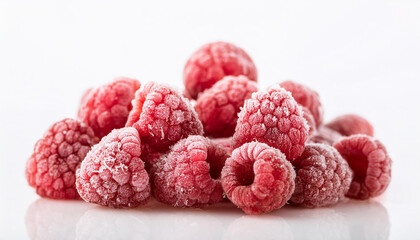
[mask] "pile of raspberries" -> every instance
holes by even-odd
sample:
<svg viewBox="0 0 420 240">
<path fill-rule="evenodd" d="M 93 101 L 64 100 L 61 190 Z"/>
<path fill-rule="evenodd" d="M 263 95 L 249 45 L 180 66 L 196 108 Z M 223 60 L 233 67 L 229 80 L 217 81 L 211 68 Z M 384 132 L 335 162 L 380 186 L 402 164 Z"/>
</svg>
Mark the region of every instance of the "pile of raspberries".
<svg viewBox="0 0 420 240">
<path fill-rule="evenodd" d="M 323 122 L 323 110 L 318 93 L 306 86 L 292 81 L 280 82 L 267 89 L 258 90 L 256 65 L 244 50 L 230 43 L 216 42 L 201 46 L 187 61 L 183 74 L 185 89 L 182 94 L 167 85 L 152 82 L 144 83 L 128 78 L 119 78 L 105 85 L 87 90 L 82 98 L 76 119 L 67 119 L 54 123 L 36 144 L 33 152 L 26 165 L 26 179 L 40 196 L 56 199 L 82 199 L 87 202 L 115 208 L 136 207 L 145 204 L 152 196 L 160 202 L 177 207 L 202 207 L 221 202 L 231 202 L 248 214 L 268 213 L 287 204 L 311 208 L 334 205 L 345 197 L 364 200 L 381 195 L 389 185 L 391 178 L 391 160 L 383 144 L 374 138 L 373 126 L 365 119 L 355 114 L 342 115 L 327 123 Z"/>
</svg>

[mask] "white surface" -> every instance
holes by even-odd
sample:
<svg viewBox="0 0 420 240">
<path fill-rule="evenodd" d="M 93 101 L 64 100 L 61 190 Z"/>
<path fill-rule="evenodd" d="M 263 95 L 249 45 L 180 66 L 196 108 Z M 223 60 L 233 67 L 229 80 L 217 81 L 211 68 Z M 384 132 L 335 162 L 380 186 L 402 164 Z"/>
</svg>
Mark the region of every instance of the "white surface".
<svg viewBox="0 0 420 240">
<path fill-rule="evenodd" d="M 87 239 L 128 239 L 132 238 L 157 239 L 173 238 L 226 239 L 280 239 L 419 239 L 420 191 L 419 171 L 420 161 L 418 153 L 420 132 L 419 79 L 420 2 L 415 0 L 381 1 L 262 1 L 258 4 L 245 1 L 228 2 L 220 1 L 199 2 L 172 1 L 143 4 L 123 1 L 114 4 L 104 1 L 14 1 L 0 0 L 0 239 Z M 102 84 L 117 76 L 135 77 L 143 82 L 152 81 L 165 82 L 182 89 L 182 68 L 189 55 L 202 44 L 215 40 L 226 40 L 241 46 L 251 55 L 258 67 L 261 88 L 288 78 L 300 81 L 319 91 L 324 104 L 327 120 L 337 115 L 350 112 L 361 114 L 374 123 L 377 138 L 385 144 L 394 161 L 392 182 L 387 192 L 378 199 L 365 202 L 349 201 L 330 208 L 314 209 L 302 209 L 287 207 L 263 216 L 247 216 L 231 205 L 221 204 L 202 210 L 175 209 L 152 202 L 145 207 L 132 210 L 112 210 L 76 201 L 66 202 L 40 199 L 27 184 L 24 175 L 25 162 L 31 153 L 34 143 L 52 123 L 65 117 L 75 117 L 80 96 L 86 88 Z"/>
</svg>

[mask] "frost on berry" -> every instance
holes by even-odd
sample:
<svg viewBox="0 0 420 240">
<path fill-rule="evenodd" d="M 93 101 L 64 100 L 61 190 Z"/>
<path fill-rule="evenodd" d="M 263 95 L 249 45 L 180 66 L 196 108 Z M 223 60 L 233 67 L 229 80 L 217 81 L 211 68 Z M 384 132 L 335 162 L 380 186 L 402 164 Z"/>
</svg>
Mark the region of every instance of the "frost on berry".
<svg viewBox="0 0 420 240">
<path fill-rule="evenodd" d="M 78 119 L 92 128 L 98 137 L 102 137 L 106 135 L 114 129 L 120 128 L 124 126 L 127 120 L 128 115 L 132 108 L 131 102 L 134 97 L 135 92 L 139 89 L 140 84 L 136 79 L 122 78 L 118 78 L 110 83 L 95 89 L 89 89 L 82 98 L 78 113 Z"/>
<path fill-rule="evenodd" d="M 374 135 L 374 129 L 373 127 L 367 120 L 360 116 L 353 114 L 347 114 L 338 117 L 334 119 L 325 125 L 327 127 L 336 131 L 342 135 L 344 136 L 348 136 L 358 134 L 364 134 L 373 137 Z"/>
<path fill-rule="evenodd" d="M 302 84 L 296 82 L 290 81 L 285 81 L 281 83 L 280 82 L 279 86 L 290 92 L 297 103 L 306 108 L 310 111 L 314 118 L 317 127 L 320 126 L 323 121 L 323 110 L 318 93 L 310 88 Z"/>
<path fill-rule="evenodd" d="M 313 136 L 317 131 L 317 128 L 315 120 L 311 112 L 310 112 L 308 108 L 304 107 L 302 107 L 303 117 L 307 122 L 309 128 L 308 133 L 309 137 Z"/>
<path fill-rule="evenodd" d="M 218 81 L 224 77 L 230 75 L 234 76 L 243 75 L 253 81 L 257 81 L 257 70 L 255 65 L 252 60 L 244 50 L 230 43 L 222 42 L 215 42 L 204 45 L 195 52 L 192 55 L 188 60 L 184 68 L 183 77 L 187 95 L 195 99 L 197 98 L 198 94 L 211 87 Z"/>
<path fill-rule="evenodd" d="M 187 99 L 181 96 L 174 90 L 164 85 L 149 82 L 144 87 L 137 91 L 133 104 L 133 109 L 130 113 L 126 126 L 133 127 L 137 129 L 141 138 L 142 144 L 148 148 L 159 152 L 166 151 L 169 147 L 183 138 L 193 135 L 203 135 L 203 128 L 196 113 Z"/>
<path fill-rule="evenodd" d="M 181 140 L 173 146 L 167 154 L 161 157 L 154 167 L 153 181 L 154 187 L 154 196 L 158 201 L 178 207 L 198 207 L 222 201 L 223 197 L 223 192 L 220 180 L 220 172 L 228 155 L 223 147 L 214 143 L 207 138 L 200 136 L 191 136 Z"/>
<path fill-rule="evenodd" d="M 29 185 L 35 188 L 38 195 L 45 197 L 57 199 L 75 199 L 79 198 L 75 185 L 75 173 L 80 164 L 93 145 L 97 143 L 98 139 L 91 128 L 82 124 L 79 121 L 71 119 L 64 119 L 53 124 L 36 144 L 32 155 L 28 160 L 26 164 L 26 175 Z"/>
<path fill-rule="evenodd" d="M 285 154 L 288 160 L 291 161 L 297 157 L 303 152 L 306 139 L 307 141 L 309 128 L 305 119 L 301 108 L 292 97 L 290 93 L 279 87 L 274 87 L 266 91 L 260 91 L 252 94 L 252 98 L 245 101 L 244 107 L 239 114 L 239 118 L 237 124 L 235 133 L 233 137 L 233 147 L 236 148 L 247 142 L 256 141 L 265 143 L 273 147 L 278 149 Z"/>
<path fill-rule="evenodd" d="M 222 186 L 229 199 L 237 206 L 248 214 L 257 214 L 269 212 L 282 207 L 291 196 L 294 190 L 295 184 L 295 172 L 291 164 L 279 150 L 271 147 L 264 143 L 253 142 L 245 144 L 234 150 L 231 157 L 227 159 L 222 171 Z"/>
<path fill-rule="evenodd" d="M 110 207 L 136 207 L 145 203 L 149 198 L 151 194 L 151 189 L 149 181 L 149 177 L 144 167 L 144 163 L 140 158 L 141 152 L 140 139 L 137 132 L 134 128 L 128 127 L 114 130 L 101 140 L 101 142 L 94 146 L 82 163 L 80 168 L 77 172 L 76 186 L 81 197 L 87 202 L 94 203 Z"/>
<path fill-rule="evenodd" d="M 238 117 L 237 116 L 246 99 L 250 98 L 252 93 L 258 91 L 255 82 L 250 81 L 247 77 L 240 75 L 242 76 L 226 76 L 210 88 L 205 91 L 198 97 L 195 109 L 207 135 L 215 137 L 228 137 L 233 135 Z"/>
<path fill-rule="evenodd" d="M 334 146 L 342 156 L 348 163 L 354 174 L 349 190 L 346 195 L 348 197 L 363 200 L 381 195 L 387 188 L 391 180 L 391 169 L 392 161 L 388 154 L 384 145 L 377 140 L 367 135 L 358 134 L 343 138 L 341 140 L 334 144 Z"/>
<path fill-rule="evenodd" d="M 296 171 L 295 190 L 290 200 L 293 204 L 308 207 L 318 207 L 331 205 L 336 203 L 345 196 L 350 186 L 350 183 L 352 179 L 352 173 L 346 161 L 341 156 L 336 149 L 331 146 L 323 144 L 307 144 L 301 156 L 293 161 L 293 165 Z"/>
<path fill-rule="evenodd" d="M 308 140 L 307 142 L 312 143 L 320 143 L 324 144 L 331 145 L 331 146 L 336 142 L 342 137 L 342 135 L 334 130 L 324 126 L 325 125 L 321 125 L 313 134 Z"/>
</svg>

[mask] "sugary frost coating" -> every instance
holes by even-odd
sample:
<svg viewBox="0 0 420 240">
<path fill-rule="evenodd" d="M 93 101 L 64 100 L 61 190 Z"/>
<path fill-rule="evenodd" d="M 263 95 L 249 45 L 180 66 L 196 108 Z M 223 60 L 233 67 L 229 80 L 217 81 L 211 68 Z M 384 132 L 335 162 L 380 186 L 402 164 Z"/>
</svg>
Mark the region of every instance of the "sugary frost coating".
<svg viewBox="0 0 420 240">
<path fill-rule="evenodd" d="M 266 144 L 257 142 L 253 142 L 245 144 L 234 150 L 231 157 L 227 159 L 222 171 L 222 185 L 225 192 L 230 200 L 247 214 L 255 214 L 266 213 L 282 207 L 291 196 L 295 187 L 295 172 L 291 164 L 279 150 L 271 147 Z"/>
<path fill-rule="evenodd" d="M 240 113 L 233 139 L 233 146 L 236 148 L 247 142 L 256 141 L 262 142 L 278 149 L 285 154 L 288 160 L 291 161 L 297 157 L 303 152 L 306 139 L 307 141 L 309 128 L 306 121 L 303 117 L 302 107 L 298 105 L 289 92 L 279 87 L 274 87 L 266 91 L 260 91 L 252 94 L 252 98 L 245 101 L 244 106 Z"/>
<path fill-rule="evenodd" d="M 325 126 L 338 132 L 344 136 L 348 136 L 358 134 L 364 134 L 373 137 L 374 135 L 374 129 L 373 127 L 367 120 L 360 116 L 353 114 L 347 114 L 338 117 L 334 119 L 325 125 Z"/>
<path fill-rule="evenodd" d="M 195 99 L 197 98 L 199 93 L 210 87 L 225 76 L 232 75 L 234 76 L 243 75 L 253 81 L 257 81 L 257 70 L 255 65 L 252 60 L 244 50 L 230 43 L 224 42 L 215 42 L 204 45 L 195 52 L 192 55 L 188 60 L 184 68 L 183 76 L 185 88 L 188 93 L 187 95 Z"/>
<path fill-rule="evenodd" d="M 133 101 L 133 109 L 130 113 L 126 126 L 137 128 L 143 145 L 160 152 L 165 151 L 172 145 L 181 139 L 193 135 L 203 135 L 203 127 L 196 113 L 187 99 L 181 96 L 174 90 L 164 85 L 149 82 L 139 90 L 136 93 L 135 99 Z"/>
<path fill-rule="evenodd" d="M 250 98 L 252 93 L 258 90 L 255 82 L 250 81 L 247 77 L 241 75 L 239 76 L 226 76 L 210 88 L 205 91 L 198 97 L 195 109 L 207 135 L 215 137 L 228 137 L 233 135 L 238 117 L 238 114 L 246 99 Z"/>
<path fill-rule="evenodd" d="M 354 176 L 346 196 L 351 198 L 363 200 L 381 195 L 385 191 L 389 184 L 391 179 L 391 169 L 392 161 L 388 155 L 385 147 L 382 143 L 367 135 L 358 134 L 343 138 L 341 140 L 334 144 L 334 146 L 342 156 L 348 163 L 350 167 L 354 172 Z"/>
<path fill-rule="evenodd" d="M 89 89 L 82 98 L 78 113 L 78 119 L 92 128 L 98 137 L 102 137 L 106 135 L 114 129 L 120 128 L 124 126 L 127 120 L 128 115 L 132 108 L 131 102 L 134 97 L 135 92 L 139 89 L 140 84 L 137 80 L 128 78 L 118 78 L 110 83 L 95 89 Z"/>
<path fill-rule="evenodd" d="M 316 126 L 320 126 L 323 120 L 323 110 L 318 93 L 310 88 L 302 84 L 297 83 L 292 81 L 284 81 L 278 85 L 291 93 L 296 102 L 304 107 L 308 108 L 308 109 L 312 114 L 316 123 Z"/>
<path fill-rule="evenodd" d="M 79 198 L 75 185 L 75 173 L 80 164 L 93 145 L 97 143 L 98 139 L 91 128 L 74 119 L 64 119 L 53 124 L 39 141 L 35 145 L 34 151 L 32 155 L 28 160 L 26 166 L 26 177 L 29 185 L 35 188 L 38 195 L 45 197 L 57 199 L 75 199 Z"/>
<path fill-rule="evenodd" d="M 331 145 L 331 146 L 336 142 L 342 137 L 342 135 L 334 130 L 324 126 L 325 125 L 321 125 L 315 132 L 308 140 L 309 143 L 321 143 L 329 145 Z"/>
<path fill-rule="evenodd" d="M 345 196 L 350 186 L 352 178 L 352 172 L 347 163 L 341 156 L 336 149 L 331 146 L 323 144 L 307 144 L 301 156 L 293 161 L 293 165 L 296 171 L 295 190 L 290 200 L 293 204 L 308 207 L 318 207 L 331 205 L 336 203 Z"/>
<path fill-rule="evenodd" d="M 165 155 L 158 161 L 154 167 L 153 181 L 154 187 L 154 196 L 158 201 L 178 207 L 197 207 L 222 201 L 223 197 L 223 192 L 220 180 L 220 172 L 228 155 L 223 147 L 214 143 L 207 138 L 200 136 L 191 136 L 181 140 L 172 147 L 169 153 Z"/>
<path fill-rule="evenodd" d="M 96 145 L 91 150 L 86 157 L 77 173 L 76 183 L 77 189 L 81 197 L 87 202 L 93 203 L 105 206 L 118 208 L 125 207 L 136 207 L 145 203 L 151 195 L 151 189 L 148 174 L 144 168 L 144 163 L 140 158 L 141 153 L 140 138 L 135 128 L 127 127 L 128 128 L 115 129 L 105 137 Z"/>
<path fill-rule="evenodd" d="M 317 128 L 316 123 L 313 116 L 310 111 L 306 107 L 302 107 L 303 117 L 307 122 L 309 129 L 308 133 L 309 137 L 313 136 L 317 131 Z"/>
</svg>

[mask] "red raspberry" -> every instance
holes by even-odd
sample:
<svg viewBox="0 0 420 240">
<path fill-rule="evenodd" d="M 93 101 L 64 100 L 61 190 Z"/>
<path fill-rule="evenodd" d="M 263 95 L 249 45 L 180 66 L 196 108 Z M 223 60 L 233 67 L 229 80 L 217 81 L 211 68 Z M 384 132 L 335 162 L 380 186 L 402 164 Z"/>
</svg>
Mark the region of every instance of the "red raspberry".
<svg viewBox="0 0 420 240">
<path fill-rule="evenodd" d="M 374 135 L 374 129 L 373 127 L 367 120 L 360 116 L 353 114 L 347 114 L 338 117 L 326 124 L 325 126 L 338 132 L 344 136 L 348 136 L 358 134 L 364 134 L 373 137 Z"/>
<path fill-rule="evenodd" d="M 385 191 L 389 184 L 391 179 L 391 169 L 392 161 L 387 152 L 385 147 L 382 143 L 366 135 L 358 134 L 343 138 L 341 140 L 334 144 L 334 146 L 342 156 L 348 163 L 350 167 L 354 172 L 354 176 L 346 196 L 351 198 L 363 200 L 381 195 Z"/>
<path fill-rule="evenodd" d="M 94 203 L 110 207 L 136 207 L 143 204 L 149 199 L 151 192 L 148 174 L 144 168 L 144 163 L 140 158 L 141 151 L 140 140 L 138 133 L 134 128 L 128 127 L 127 128 L 115 129 L 105 137 L 96 145 L 92 149 L 86 157 L 77 173 L 76 186 L 81 197 L 87 202 Z"/>
<path fill-rule="evenodd" d="M 326 127 L 323 125 L 321 125 L 317 130 L 308 140 L 308 142 L 313 143 L 321 143 L 329 145 L 332 145 L 339 140 L 342 136 L 342 135 L 334 130 L 331 129 Z"/>
<path fill-rule="evenodd" d="M 223 192 L 220 180 L 220 172 L 228 155 L 222 146 L 215 144 L 207 138 L 200 136 L 191 136 L 181 140 L 172 147 L 169 153 L 162 157 L 155 167 L 154 182 L 154 195 L 157 200 L 177 207 L 197 207 L 222 201 L 223 197 Z"/>
<path fill-rule="evenodd" d="M 122 78 L 118 78 L 110 83 L 95 89 L 89 89 L 82 98 L 78 113 L 78 119 L 92 128 L 98 137 L 102 137 L 106 135 L 114 129 L 120 128 L 124 126 L 127 120 L 128 115 L 132 108 L 131 101 L 134 97 L 134 93 L 139 89 L 140 84 L 136 79 Z"/>
<path fill-rule="evenodd" d="M 324 144 L 307 144 L 301 156 L 292 163 L 296 171 L 295 190 L 291 198 L 291 202 L 297 205 L 308 207 L 318 207 L 331 205 L 336 203 L 341 199 L 343 199 L 349 188 L 352 178 L 352 172 L 347 163 L 340 155 L 335 148 Z"/>
<path fill-rule="evenodd" d="M 245 144 L 234 150 L 231 157 L 227 159 L 222 171 L 222 185 L 225 192 L 230 200 L 247 214 L 258 214 L 275 210 L 282 207 L 291 196 L 295 186 L 295 173 L 291 164 L 279 150 L 271 147 L 264 143 L 252 142 Z"/>
<path fill-rule="evenodd" d="M 196 113 L 187 99 L 183 98 L 175 91 L 167 86 L 150 82 L 137 91 L 133 104 L 133 109 L 130 113 L 126 126 L 133 127 L 137 129 L 141 138 L 142 142 L 147 148 L 155 150 L 159 152 L 166 151 L 169 147 L 183 138 L 193 135 L 203 135 L 203 128 Z"/>
<path fill-rule="evenodd" d="M 318 93 L 310 88 L 302 84 L 297 83 L 292 81 L 284 81 L 278 85 L 291 93 L 296 102 L 304 107 L 308 108 L 308 109 L 312 114 L 316 123 L 316 127 L 320 126 L 323 120 L 323 110 Z"/>
<path fill-rule="evenodd" d="M 237 116 L 246 99 L 250 98 L 252 93 L 258 90 L 255 82 L 251 82 L 247 77 L 240 75 L 242 76 L 226 76 L 210 88 L 205 91 L 198 97 L 195 109 L 203 125 L 206 134 L 215 137 L 228 137 L 233 135 L 238 117 Z"/>
<path fill-rule="evenodd" d="M 215 42 L 204 45 L 195 52 L 192 55 L 188 60 L 184 68 L 183 77 L 186 90 L 193 99 L 197 98 L 198 94 L 209 88 L 218 81 L 224 77 L 230 75 L 236 76 L 240 75 L 244 75 L 250 79 L 250 80 L 257 81 L 257 70 L 252 60 L 244 50 L 230 43 L 222 42 Z"/>
<path fill-rule="evenodd" d="M 300 155 L 304 151 L 305 142 L 308 137 L 308 126 L 302 112 L 301 108 L 292 97 L 290 93 L 279 87 L 275 87 L 265 91 L 260 91 L 252 94 L 252 98 L 245 101 L 244 107 L 239 114 L 239 118 L 237 124 L 235 133 L 233 137 L 233 146 L 236 148 L 247 142 L 256 141 L 262 142 L 278 149 L 285 154 L 288 160 L 291 161 Z"/>
<path fill-rule="evenodd" d="M 57 199 L 75 199 L 79 198 L 75 185 L 75 173 L 80 164 L 93 145 L 97 143 L 98 139 L 94 134 L 93 130 L 89 127 L 84 125 L 78 121 L 73 119 L 64 119 L 53 124 L 36 144 L 32 155 L 28 160 L 26 166 L 26 175 L 29 185 L 35 188 L 38 195 L 45 197 Z"/>
<path fill-rule="evenodd" d="M 211 139 L 214 143 L 218 144 L 224 147 L 226 151 L 229 155 L 231 155 L 234 149 L 232 145 L 232 138 L 230 137 L 226 138 L 219 138 Z"/>
</svg>

